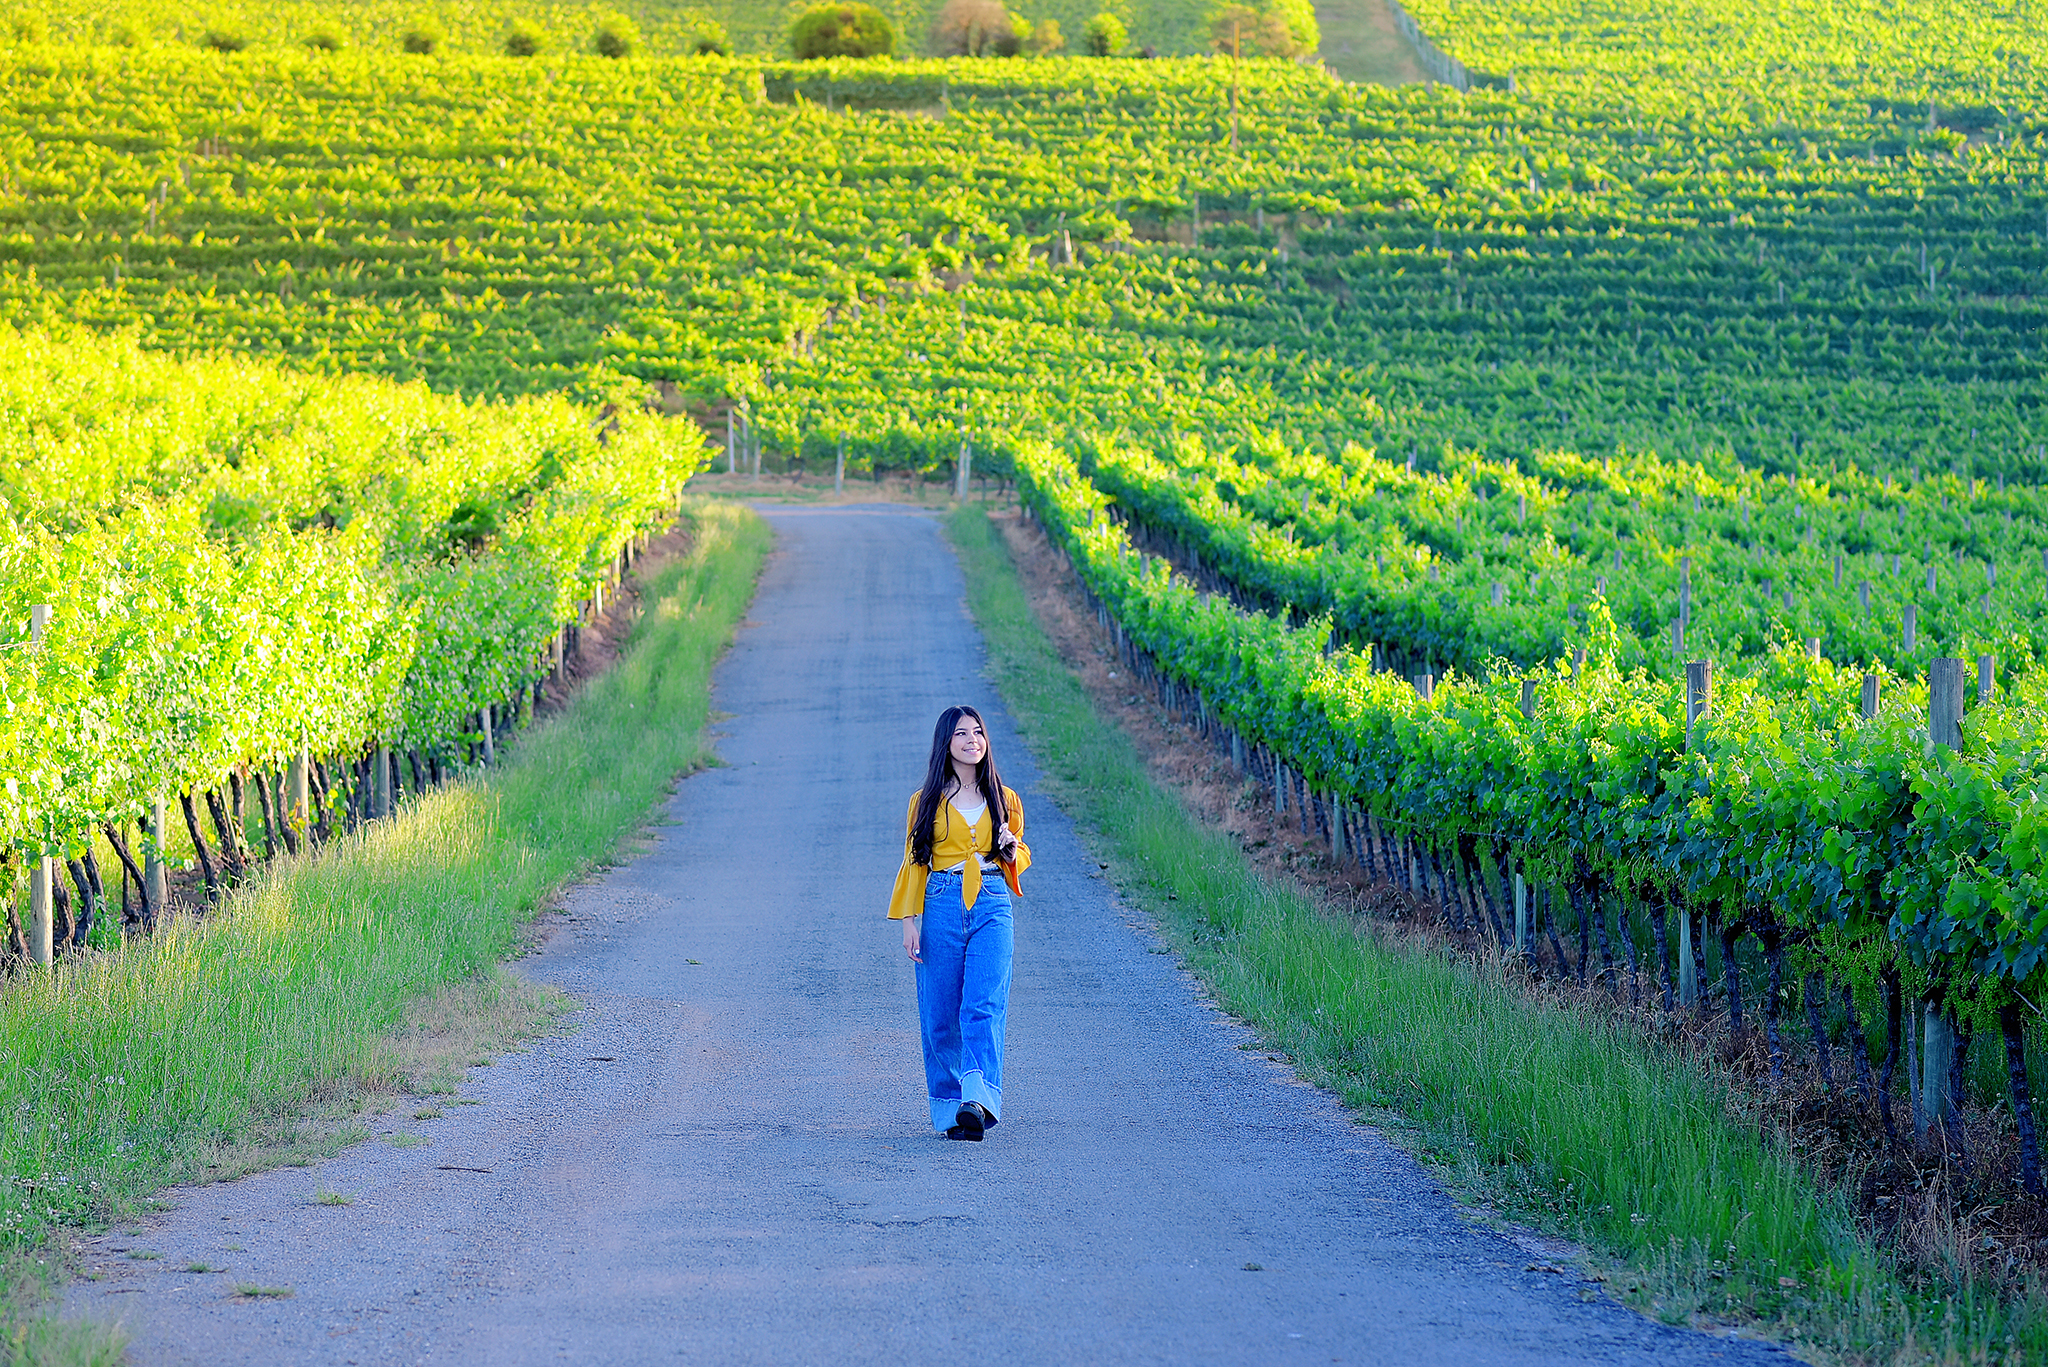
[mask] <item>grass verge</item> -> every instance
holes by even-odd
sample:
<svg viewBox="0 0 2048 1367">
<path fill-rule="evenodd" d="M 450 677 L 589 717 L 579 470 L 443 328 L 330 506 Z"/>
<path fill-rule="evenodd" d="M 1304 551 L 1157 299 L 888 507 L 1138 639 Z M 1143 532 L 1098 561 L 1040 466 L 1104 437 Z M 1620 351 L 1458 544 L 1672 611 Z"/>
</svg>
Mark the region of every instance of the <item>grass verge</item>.
<svg viewBox="0 0 2048 1367">
<path fill-rule="evenodd" d="M 332 844 L 312 858 L 282 862 L 239 890 L 225 909 L 200 921 L 180 920 L 149 941 L 44 974 L 21 974 L 0 986 L 0 1249 L 10 1254 L 0 1300 L 0 1363 L 118 1361 L 120 1349 L 103 1328 L 50 1322 L 31 1313 L 62 1255 L 56 1233 L 129 1212 L 165 1184 L 230 1175 L 276 1160 L 309 1114 L 340 1113 L 379 1092 L 452 1090 L 463 1066 L 481 1061 L 554 1009 L 548 995 L 501 969 L 528 922 L 564 884 L 616 854 L 682 774 L 708 762 L 709 674 L 751 598 L 770 532 L 748 509 L 700 501 L 689 508 L 693 546 L 644 585 L 642 614 L 622 659 L 556 716 L 523 735 L 496 771 L 425 794 L 392 818 Z"/>
<path fill-rule="evenodd" d="M 1129 735 L 1102 718 L 1040 627 L 1006 549 L 982 510 L 966 507 L 948 519 L 1000 691 L 1069 812 L 1092 830 L 1123 894 L 1149 912 L 1221 1004 L 1350 1106 L 1374 1112 L 1467 1198 L 1588 1245 L 1616 1296 L 1671 1323 L 1741 1323 L 1793 1344 L 1818 1361 L 1907 1363 L 2039 1360 L 2048 1329 L 2041 1305 L 1980 1296 L 1969 1285 L 1933 1290 L 1906 1287 L 1848 1214 L 1780 1145 L 1734 1118 L 1725 1089 L 1704 1073 L 1591 1012 L 1532 1001 L 1470 961 L 1375 935 L 1369 926 L 1323 913 L 1300 888 L 1260 877 L 1230 837 L 1201 825 L 1151 780 Z"/>
</svg>

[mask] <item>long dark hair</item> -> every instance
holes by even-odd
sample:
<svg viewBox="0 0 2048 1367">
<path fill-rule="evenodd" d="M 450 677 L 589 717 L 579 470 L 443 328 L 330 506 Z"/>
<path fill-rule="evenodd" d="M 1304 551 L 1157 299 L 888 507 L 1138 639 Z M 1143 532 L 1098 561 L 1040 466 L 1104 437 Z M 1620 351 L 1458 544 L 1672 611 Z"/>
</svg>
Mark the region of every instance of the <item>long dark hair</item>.
<svg viewBox="0 0 2048 1367">
<path fill-rule="evenodd" d="M 1008 817 L 1002 795 L 1003 790 L 993 758 L 992 742 L 987 741 L 987 724 L 973 706 L 961 705 L 947 708 L 940 716 L 934 734 L 927 771 L 920 793 L 912 827 L 911 854 L 913 865 L 931 867 L 935 823 L 946 787 L 953 777 L 949 742 L 962 716 L 971 717 L 984 731 L 985 750 L 976 767 L 976 784 L 987 805 L 991 822 L 991 853 L 997 830 Z"/>
</svg>

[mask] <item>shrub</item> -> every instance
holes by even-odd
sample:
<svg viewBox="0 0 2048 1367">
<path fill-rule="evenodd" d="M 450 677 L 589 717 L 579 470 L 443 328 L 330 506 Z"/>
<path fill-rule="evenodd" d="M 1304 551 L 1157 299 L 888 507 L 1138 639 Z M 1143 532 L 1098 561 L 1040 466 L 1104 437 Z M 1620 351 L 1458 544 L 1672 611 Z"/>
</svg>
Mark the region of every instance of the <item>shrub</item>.
<svg viewBox="0 0 2048 1367">
<path fill-rule="evenodd" d="M 538 55 L 546 45 L 546 35 L 538 24 L 529 19 L 514 19 L 509 26 L 503 44 L 504 51 L 508 56 L 525 58 Z"/>
<path fill-rule="evenodd" d="M 131 23 L 122 23 L 113 30 L 110 41 L 117 46 L 132 48 L 138 48 L 147 45 L 147 39 L 143 31 Z"/>
<path fill-rule="evenodd" d="M 724 27 L 713 20 L 701 20 L 693 27 L 685 49 L 692 55 L 730 55 L 731 48 Z"/>
<path fill-rule="evenodd" d="M 438 51 L 445 43 L 445 35 L 437 22 L 431 19 L 423 19 L 409 26 L 401 36 L 403 51 L 418 55 L 430 55 Z"/>
<path fill-rule="evenodd" d="M 1013 17 L 998 0 L 948 0 L 934 19 L 929 41 L 932 52 L 940 56 L 1014 56 L 1029 32 L 1028 25 L 1019 33 L 1021 21 Z"/>
<path fill-rule="evenodd" d="M 1026 44 L 1027 48 L 1033 55 L 1042 56 L 1054 55 L 1065 48 L 1065 40 L 1057 20 L 1047 18 L 1037 24 Z"/>
<path fill-rule="evenodd" d="M 40 44 L 47 41 L 48 35 L 47 22 L 42 14 L 31 12 L 17 12 L 8 20 L 8 29 L 15 43 L 23 45 Z"/>
<path fill-rule="evenodd" d="M 1244 57 L 1274 57 L 1291 58 L 1303 50 L 1282 16 L 1270 11 L 1261 11 L 1243 4 L 1232 4 L 1225 7 L 1210 20 L 1209 31 L 1211 45 L 1219 54 L 1230 55 L 1234 49 Z"/>
<path fill-rule="evenodd" d="M 228 53 L 238 53 L 248 45 L 246 35 L 229 28 L 218 26 L 213 26 L 206 29 L 201 40 L 204 47 L 215 52 Z"/>
<path fill-rule="evenodd" d="M 1084 28 L 1083 43 L 1085 51 L 1091 56 L 1106 57 L 1115 55 L 1127 46 L 1128 34 L 1121 20 L 1111 13 L 1101 12 L 1090 19 Z"/>
<path fill-rule="evenodd" d="M 791 32 L 792 49 L 799 60 L 839 57 L 867 58 L 888 55 L 895 47 L 896 35 L 887 18 L 877 9 L 868 4 L 851 3 L 818 5 L 808 10 L 796 20 Z"/>
<path fill-rule="evenodd" d="M 345 40 L 338 30 L 329 26 L 322 26 L 314 29 L 306 35 L 303 41 L 305 46 L 316 51 L 332 52 L 341 50 L 345 45 Z"/>
<path fill-rule="evenodd" d="M 600 14 L 593 42 L 594 49 L 599 55 L 613 59 L 622 59 L 633 55 L 641 46 L 641 37 L 637 26 L 631 18 L 616 12 Z"/>
</svg>

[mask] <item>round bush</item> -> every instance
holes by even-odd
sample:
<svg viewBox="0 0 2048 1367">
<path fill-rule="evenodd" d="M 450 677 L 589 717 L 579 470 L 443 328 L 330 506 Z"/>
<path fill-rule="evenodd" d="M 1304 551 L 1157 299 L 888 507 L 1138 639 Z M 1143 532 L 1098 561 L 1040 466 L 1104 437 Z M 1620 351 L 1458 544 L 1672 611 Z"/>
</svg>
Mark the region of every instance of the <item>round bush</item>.
<svg viewBox="0 0 2048 1367">
<path fill-rule="evenodd" d="M 345 40 L 337 29 L 323 25 L 309 32 L 303 40 L 306 47 L 315 51 L 332 52 L 341 50 L 345 45 Z"/>
<path fill-rule="evenodd" d="M 836 57 L 868 58 L 887 55 L 894 50 L 896 35 L 887 18 L 872 5 L 854 3 L 815 5 L 798 18 L 790 31 L 793 53 L 800 61 Z"/>
<path fill-rule="evenodd" d="M 247 45 L 247 37 L 239 32 L 221 27 L 209 27 L 205 32 L 202 39 L 203 46 L 209 50 L 225 53 L 236 53 L 242 51 Z"/>
<path fill-rule="evenodd" d="M 634 21 L 620 13 L 608 13 L 600 16 L 594 39 L 594 48 L 598 54 L 611 59 L 620 59 L 633 55 L 641 45 L 640 33 Z"/>
<path fill-rule="evenodd" d="M 1120 52 L 1128 45 L 1128 35 L 1124 25 L 1113 13 L 1101 12 L 1090 19 L 1084 29 L 1083 41 L 1085 50 L 1093 57 L 1110 57 Z"/>
<path fill-rule="evenodd" d="M 445 35 L 437 23 L 429 19 L 417 22 L 407 28 L 401 36 L 402 50 L 415 55 L 432 55 L 445 44 Z"/>
<path fill-rule="evenodd" d="M 726 31 L 723 26 L 712 20 L 701 20 L 693 29 L 687 44 L 687 50 L 693 55 L 730 55 L 731 50 Z"/>
<path fill-rule="evenodd" d="M 505 53 L 509 56 L 523 58 L 537 56 L 546 47 L 546 34 L 538 24 L 528 19 L 515 19 L 510 24 L 503 45 Z"/>
</svg>

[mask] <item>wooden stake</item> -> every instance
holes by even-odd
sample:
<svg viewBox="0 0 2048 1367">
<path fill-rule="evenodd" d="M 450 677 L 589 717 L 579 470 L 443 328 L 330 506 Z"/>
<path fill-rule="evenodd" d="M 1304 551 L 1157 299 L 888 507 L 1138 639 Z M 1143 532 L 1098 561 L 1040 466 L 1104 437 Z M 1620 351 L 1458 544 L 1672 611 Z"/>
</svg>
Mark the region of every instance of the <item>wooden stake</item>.
<svg viewBox="0 0 2048 1367">
<path fill-rule="evenodd" d="M 153 800 L 144 820 L 143 892 L 153 914 L 161 918 L 168 910 L 168 882 L 165 855 L 167 824 L 166 801 L 160 797 Z"/>
<path fill-rule="evenodd" d="M 27 936 L 30 960 L 39 966 L 48 967 L 54 960 L 54 893 L 55 861 L 49 854 L 34 858 L 30 866 L 30 914 Z"/>
</svg>

